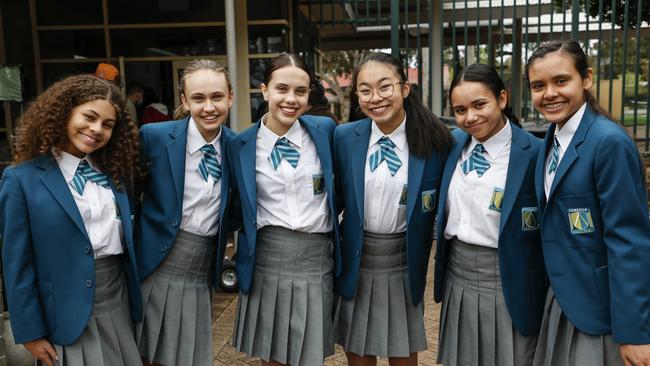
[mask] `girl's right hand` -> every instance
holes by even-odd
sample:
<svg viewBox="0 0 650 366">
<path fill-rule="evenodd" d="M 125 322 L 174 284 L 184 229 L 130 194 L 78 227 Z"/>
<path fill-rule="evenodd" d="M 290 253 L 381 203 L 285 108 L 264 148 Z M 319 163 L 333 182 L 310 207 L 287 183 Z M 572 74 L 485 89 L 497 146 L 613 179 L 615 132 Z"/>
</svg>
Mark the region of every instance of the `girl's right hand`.
<svg viewBox="0 0 650 366">
<path fill-rule="evenodd" d="M 50 342 L 43 338 L 23 343 L 23 346 L 31 353 L 33 357 L 44 363 L 47 366 L 56 366 L 55 361 L 59 360 L 56 352 Z"/>
</svg>

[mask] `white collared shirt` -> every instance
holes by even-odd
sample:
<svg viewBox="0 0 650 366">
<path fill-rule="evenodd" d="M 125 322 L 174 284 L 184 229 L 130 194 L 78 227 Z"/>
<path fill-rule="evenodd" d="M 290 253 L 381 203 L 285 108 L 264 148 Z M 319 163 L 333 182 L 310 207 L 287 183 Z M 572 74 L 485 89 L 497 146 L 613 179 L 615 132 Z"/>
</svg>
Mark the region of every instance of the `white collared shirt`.
<svg viewBox="0 0 650 366">
<path fill-rule="evenodd" d="M 257 133 L 256 142 L 257 217 L 258 229 L 266 226 L 278 226 L 301 232 L 316 233 L 326 233 L 332 231 L 332 220 L 328 206 L 327 195 L 324 184 L 324 177 L 321 163 L 314 144 L 306 129 L 297 120 L 290 128 L 284 136 L 279 136 L 265 126 L 266 114 Z M 291 165 L 283 158 L 276 170 L 268 159 L 277 140 L 282 137 L 286 137 L 289 141 L 291 146 L 300 153 L 296 169 Z"/>
<path fill-rule="evenodd" d="M 557 166 L 555 170 L 551 173 L 547 172 L 549 167 L 552 154 L 552 147 L 554 142 L 552 141 L 547 154 L 545 164 L 545 173 L 544 188 L 546 197 L 548 198 L 553 182 L 561 161 L 574 135 L 578 128 L 586 109 L 586 101 L 579 110 L 571 116 L 561 129 L 557 125 L 554 132 L 554 138 L 557 138 L 559 145 L 559 152 Z"/>
<path fill-rule="evenodd" d="M 371 124 L 371 131 L 365 164 L 364 211 L 364 231 L 380 234 L 400 233 L 406 231 L 406 218 L 407 214 L 406 203 L 407 194 L 409 150 L 405 132 L 406 118 L 390 135 L 384 135 L 374 120 Z M 378 142 L 384 136 L 388 137 L 395 145 L 394 150 L 402 164 L 393 177 L 390 172 L 386 161 L 382 161 L 374 171 L 370 170 L 369 160 L 371 155 L 381 148 Z"/>
<path fill-rule="evenodd" d="M 467 243 L 494 248 L 498 247 L 499 230 L 502 205 L 509 163 L 512 139 L 512 126 L 508 120 L 504 127 L 496 134 L 482 144 L 487 152 L 483 154 L 491 166 L 480 178 L 475 169 L 465 175 L 462 168 L 462 162 L 469 158 L 475 146 L 481 142 L 472 137 L 468 145 L 463 150 L 457 162 L 455 170 L 450 181 L 446 204 L 447 223 L 444 232 L 445 238 L 450 239 L 455 236 L 460 240 Z"/>
<path fill-rule="evenodd" d="M 73 187 L 71 182 L 82 159 L 63 151 L 58 151 L 53 153 L 56 161 L 71 192 L 80 214 L 93 249 L 95 259 L 123 253 L 123 233 L 122 222 L 114 195 L 111 189 L 103 187 L 87 179 L 85 184 L 83 194 L 79 194 Z M 87 156 L 85 159 L 94 170 L 100 171 Z"/>
<path fill-rule="evenodd" d="M 217 234 L 221 201 L 221 178 L 215 183 L 212 176 L 208 174 L 208 181 L 204 180 L 199 171 L 198 167 L 205 154 L 199 149 L 207 144 L 213 145 L 216 151 L 216 159 L 222 165 L 220 140 L 222 129 L 213 141 L 206 142 L 196 126 L 194 120 L 190 118 L 187 131 L 187 140 L 185 152 L 185 170 L 182 215 L 180 229 L 202 236 L 212 236 Z"/>
</svg>

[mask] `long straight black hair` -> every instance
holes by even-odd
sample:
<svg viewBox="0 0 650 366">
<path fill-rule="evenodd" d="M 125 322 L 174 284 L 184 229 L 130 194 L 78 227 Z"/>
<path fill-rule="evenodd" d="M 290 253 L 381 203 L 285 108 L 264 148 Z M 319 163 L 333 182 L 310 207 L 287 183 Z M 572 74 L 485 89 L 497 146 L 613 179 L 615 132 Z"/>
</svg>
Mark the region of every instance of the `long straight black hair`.
<svg viewBox="0 0 650 366">
<path fill-rule="evenodd" d="M 504 83 L 495 69 L 488 65 L 475 63 L 457 72 L 450 86 L 449 93 L 449 100 L 451 105 L 452 99 L 451 99 L 453 90 L 463 81 L 474 82 L 478 82 L 482 84 L 490 90 L 498 101 L 500 95 L 502 91 L 506 91 L 508 98 L 505 109 L 501 111 L 511 122 L 521 128 L 521 125 L 518 118 L 513 111 L 510 105 L 509 95 Z"/>
<path fill-rule="evenodd" d="M 425 158 L 435 151 L 447 151 L 452 143 L 451 136 L 445 125 L 430 111 L 424 106 L 416 92 L 412 87 L 403 104 L 406 114 L 406 126 L 405 126 L 407 141 L 410 152 L 419 157 Z M 399 60 L 388 54 L 384 53 L 369 53 L 356 67 L 352 76 L 352 83 L 351 98 L 354 99 L 352 105 L 358 105 L 357 88 L 357 79 L 360 71 L 367 62 L 375 62 L 387 65 L 399 76 L 401 82 L 404 83 L 408 81 L 405 73 Z"/>
<path fill-rule="evenodd" d="M 530 68 L 535 61 L 542 58 L 551 53 L 558 51 L 565 55 L 570 57 L 573 61 L 575 68 L 583 79 L 587 77 L 589 66 L 588 59 L 582 48 L 578 42 L 573 40 L 554 40 L 542 45 L 534 51 L 527 61 L 525 68 L 525 74 L 528 87 L 530 88 L 530 83 L 529 74 Z M 585 90 L 585 100 L 591 109 L 597 113 L 605 116 L 612 121 L 617 121 L 608 111 L 601 107 L 596 99 L 589 90 Z"/>
</svg>

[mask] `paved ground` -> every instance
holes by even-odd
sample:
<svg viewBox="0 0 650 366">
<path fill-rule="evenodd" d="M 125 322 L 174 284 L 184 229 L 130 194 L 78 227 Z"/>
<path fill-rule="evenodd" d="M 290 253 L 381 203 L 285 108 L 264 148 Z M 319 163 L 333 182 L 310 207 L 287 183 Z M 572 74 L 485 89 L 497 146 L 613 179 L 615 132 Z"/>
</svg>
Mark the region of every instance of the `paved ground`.
<svg viewBox="0 0 650 366">
<path fill-rule="evenodd" d="M 236 313 L 237 301 L 235 294 L 215 293 L 214 308 L 215 319 L 213 323 L 214 349 L 215 358 L 213 364 L 221 366 L 240 365 L 259 365 L 260 361 L 256 359 L 249 359 L 242 354 L 236 352 L 230 344 L 231 335 Z M 431 259 L 428 274 L 427 286 L 425 292 L 425 326 L 429 346 L 427 351 L 420 353 L 418 365 L 435 366 L 437 346 L 440 304 L 435 304 L 433 300 L 433 283 L 432 279 L 433 269 L 433 259 Z M 345 356 L 341 348 L 337 347 L 336 354 L 326 360 L 325 365 L 331 366 L 348 365 Z M 388 365 L 387 360 L 380 360 L 377 365 Z"/>
</svg>

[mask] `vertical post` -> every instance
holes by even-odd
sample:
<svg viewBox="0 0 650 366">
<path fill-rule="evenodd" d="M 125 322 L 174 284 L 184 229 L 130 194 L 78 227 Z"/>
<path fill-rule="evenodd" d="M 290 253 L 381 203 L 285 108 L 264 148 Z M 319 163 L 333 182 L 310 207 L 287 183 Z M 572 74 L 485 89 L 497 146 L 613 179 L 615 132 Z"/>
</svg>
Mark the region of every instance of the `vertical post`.
<svg viewBox="0 0 650 366">
<path fill-rule="evenodd" d="M 391 0 L 390 4 L 391 22 L 391 52 L 392 56 L 398 59 L 400 54 L 399 45 L 399 0 Z"/>
<path fill-rule="evenodd" d="M 234 90 L 235 96 L 233 106 L 230 112 L 230 125 L 233 130 L 240 131 L 244 129 L 251 120 L 249 83 L 248 42 L 247 13 L 245 1 L 225 0 L 225 13 L 228 68 L 232 85 L 236 86 L 245 85 L 245 87 L 238 87 Z M 245 61 L 238 63 L 238 60 Z"/>
<path fill-rule="evenodd" d="M 575 41 L 579 41 L 579 15 L 580 9 L 579 4 L 580 0 L 572 0 L 572 8 L 571 12 L 572 16 L 571 29 L 571 39 Z M 586 11 L 588 11 L 587 8 Z"/>
<path fill-rule="evenodd" d="M 9 148 L 13 154 L 13 124 L 11 110 L 11 106 L 10 102 L 3 102 L 6 134 Z M 2 17 L 2 11 L 0 7 L 0 65 L 3 65 L 7 63 L 5 51 L 4 31 Z M 2 312 L 2 292 L 0 292 L 0 315 Z M 2 334 L 0 334 L 0 343 L 4 343 L 4 340 L 2 338 Z M 2 330 L 2 324 L 0 324 L 0 330 Z"/>
<path fill-rule="evenodd" d="M 430 80 L 430 91 L 431 95 L 430 100 L 430 107 L 432 112 L 438 116 L 442 115 L 442 98 L 443 84 L 442 71 L 443 67 L 442 62 L 442 49 L 443 45 L 442 22 L 442 11 L 435 11 L 432 9 L 442 9 L 442 0 L 429 0 L 429 14 L 430 18 L 429 29 L 429 38 Z"/>
<path fill-rule="evenodd" d="M 29 0 L 30 21 L 31 23 L 32 39 L 34 58 L 35 75 L 36 79 L 37 93 L 41 94 L 40 93 L 43 89 L 43 83 L 42 66 L 40 58 L 40 47 L 39 36 L 37 28 L 37 19 L 36 4 L 36 0 Z"/>
<path fill-rule="evenodd" d="M 513 110 L 516 115 L 521 115 L 522 109 L 522 54 L 521 50 L 522 36 L 522 26 L 523 22 L 522 18 L 518 17 L 515 10 L 513 21 L 512 36 L 512 42 L 513 46 L 512 51 L 512 63 L 511 86 L 511 100 Z"/>
</svg>

